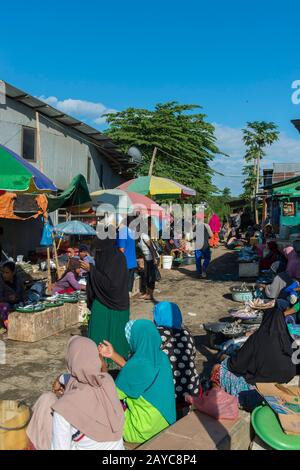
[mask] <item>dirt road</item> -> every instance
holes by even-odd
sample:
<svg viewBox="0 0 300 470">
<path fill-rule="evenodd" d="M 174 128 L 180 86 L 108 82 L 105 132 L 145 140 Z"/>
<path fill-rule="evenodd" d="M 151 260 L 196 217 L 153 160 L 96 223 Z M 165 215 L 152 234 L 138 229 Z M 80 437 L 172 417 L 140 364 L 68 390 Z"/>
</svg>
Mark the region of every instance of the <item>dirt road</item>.
<svg viewBox="0 0 300 470">
<path fill-rule="evenodd" d="M 190 266 L 170 271 L 162 271 L 162 280 L 157 284 L 156 301 L 167 300 L 178 303 L 182 311 L 185 325 L 189 327 L 195 337 L 198 352 L 197 357 L 197 364 L 199 372 L 209 370 L 214 360 L 215 352 L 209 349 L 206 334 L 202 328 L 202 324 L 209 321 L 215 321 L 227 315 L 228 309 L 235 305 L 228 296 L 229 288 L 235 283 L 228 278 L 236 276 L 236 254 L 221 247 L 213 251 L 213 259 L 208 271 L 208 279 L 198 279 L 195 273 L 195 266 Z M 66 345 L 70 335 L 80 333 L 80 329 L 76 327 L 33 344 L 13 342 L 5 339 L 6 351 L 6 365 L 0 365 L 0 399 L 22 399 L 32 404 L 43 391 L 49 390 L 53 381 L 65 368 L 64 358 Z M 137 300 L 132 300 L 131 307 L 131 318 L 152 318 L 153 303 Z"/>
</svg>

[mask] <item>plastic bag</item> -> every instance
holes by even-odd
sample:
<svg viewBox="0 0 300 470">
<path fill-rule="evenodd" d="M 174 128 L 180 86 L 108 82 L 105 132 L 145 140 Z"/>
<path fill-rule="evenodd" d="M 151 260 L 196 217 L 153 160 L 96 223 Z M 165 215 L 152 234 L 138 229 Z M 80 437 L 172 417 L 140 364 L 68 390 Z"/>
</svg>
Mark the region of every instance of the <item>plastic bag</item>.
<svg viewBox="0 0 300 470">
<path fill-rule="evenodd" d="M 53 228 L 48 221 L 44 224 L 42 236 L 40 243 L 40 246 L 44 246 L 49 247 L 47 246 L 52 246 L 53 242 L 52 234 L 54 229 Z"/>
<path fill-rule="evenodd" d="M 159 270 L 155 265 L 155 281 L 158 282 L 161 280 L 161 275 Z"/>
<path fill-rule="evenodd" d="M 227 393 L 222 389 L 218 387 L 213 387 L 201 396 L 197 397 L 193 397 L 189 395 L 186 396 L 185 399 L 189 404 L 194 405 L 196 409 L 216 419 L 220 420 L 224 419 L 231 420 L 236 420 L 238 417 L 238 399 L 232 396 Z"/>
</svg>

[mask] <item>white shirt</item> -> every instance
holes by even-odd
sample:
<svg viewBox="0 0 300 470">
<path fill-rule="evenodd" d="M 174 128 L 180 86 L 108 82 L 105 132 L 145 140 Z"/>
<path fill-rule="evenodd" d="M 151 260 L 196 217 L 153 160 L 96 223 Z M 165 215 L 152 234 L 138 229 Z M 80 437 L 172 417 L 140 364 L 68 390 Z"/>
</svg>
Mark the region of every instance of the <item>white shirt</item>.
<svg viewBox="0 0 300 470">
<path fill-rule="evenodd" d="M 58 413 L 54 412 L 53 416 L 52 431 L 52 437 L 51 450 L 124 450 L 124 446 L 122 437 L 119 441 L 111 442 L 98 442 L 91 439 L 85 436 L 80 440 L 76 442 L 72 440 L 72 436 L 79 431 L 71 425 L 65 418 Z"/>
<path fill-rule="evenodd" d="M 213 234 L 209 225 L 205 223 L 199 221 L 196 225 L 196 233 L 195 248 L 196 250 L 200 250 L 209 248 L 209 240 L 213 235 Z"/>
<path fill-rule="evenodd" d="M 142 233 L 140 239 L 139 245 L 140 249 L 141 249 L 146 261 L 150 261 L 154 259 L 153 258 L 150 250 L 146 242 L 148 242 L 150 241 L 150 237 L 146 233 Z"/>
</svg>

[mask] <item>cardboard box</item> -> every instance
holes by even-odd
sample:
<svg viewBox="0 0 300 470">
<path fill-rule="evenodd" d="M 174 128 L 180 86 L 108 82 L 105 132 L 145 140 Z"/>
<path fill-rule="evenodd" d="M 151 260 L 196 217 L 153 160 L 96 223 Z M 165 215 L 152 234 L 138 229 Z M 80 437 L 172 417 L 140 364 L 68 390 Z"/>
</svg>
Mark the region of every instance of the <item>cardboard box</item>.
<svg viewBox="0 0 300 470">
<path fill-rule="evenodd" d="M 262 395 L 269 405 L 278 416 L 279 420 L 284 432 L 287 434 L 300 434 L 300 387 L 284 385 L 272 383 L 258 383 L 256 385 L 258 392 Z"/>
</svg>

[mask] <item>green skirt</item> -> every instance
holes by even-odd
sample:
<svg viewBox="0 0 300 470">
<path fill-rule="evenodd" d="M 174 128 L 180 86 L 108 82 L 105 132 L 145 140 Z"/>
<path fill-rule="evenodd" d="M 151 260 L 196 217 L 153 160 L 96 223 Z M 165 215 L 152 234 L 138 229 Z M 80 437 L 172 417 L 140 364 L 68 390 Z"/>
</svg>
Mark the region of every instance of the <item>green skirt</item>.
<svg viewBox="0 0 300 470">
<path fill-rule="evenodd" d="M 127 359 L 130 349 L 125 336 L 125 326 L 129 319 L 130 314 L 129 310 L 121 311 L 113 310 L 105 306 L 96 299 L 95 299 L 92 306 L 88 329 L 88 337 L 94 341 L 98 345 L 106 340 L 112 344 L 116 352 Z M 113 361 L 107 360 L 108 365 L 111 366 Z"/>
</svg>

